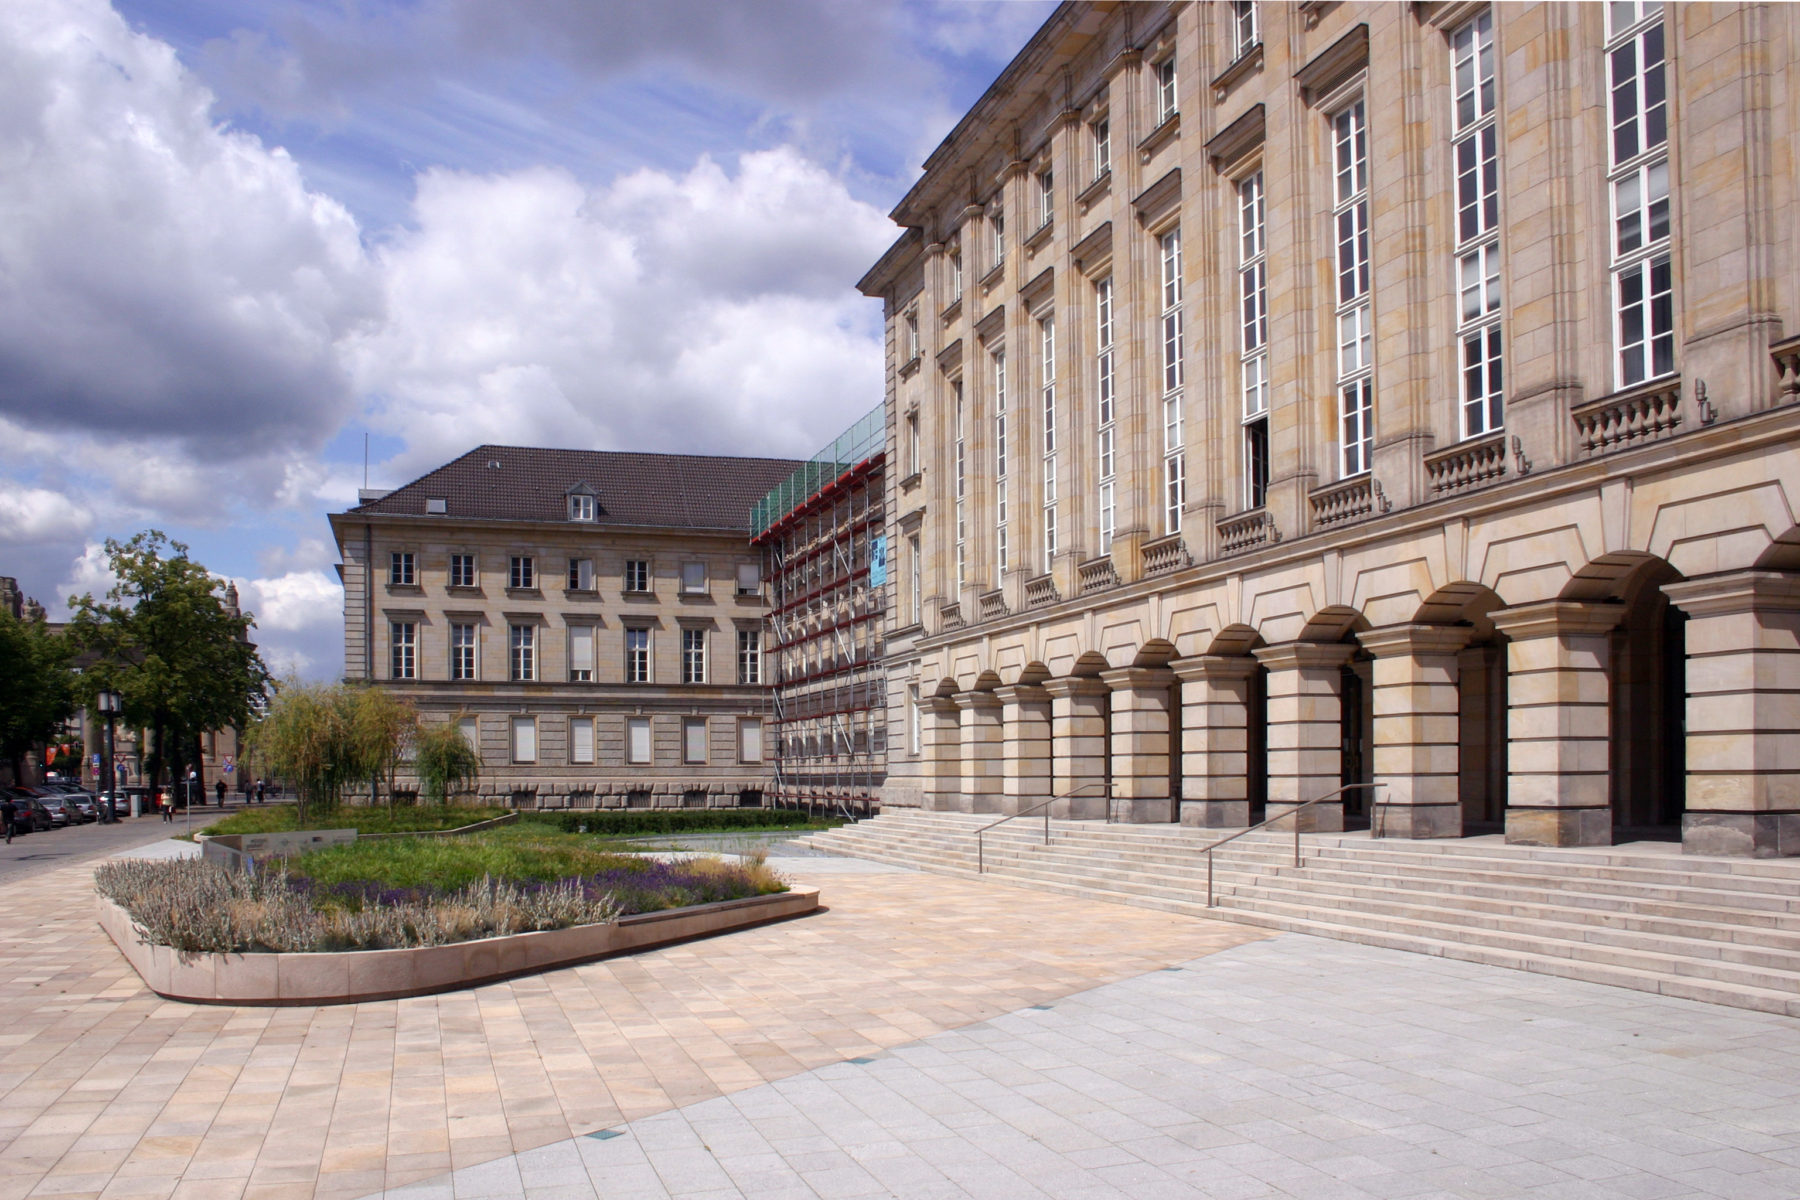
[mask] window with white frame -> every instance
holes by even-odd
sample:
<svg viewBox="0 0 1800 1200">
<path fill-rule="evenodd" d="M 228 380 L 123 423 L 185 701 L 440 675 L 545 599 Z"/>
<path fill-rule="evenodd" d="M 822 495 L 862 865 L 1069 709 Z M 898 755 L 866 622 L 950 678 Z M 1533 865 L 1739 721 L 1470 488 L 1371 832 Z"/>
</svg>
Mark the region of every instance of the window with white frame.
<svg viewBox="0 0 1800 1200">
<path fill-rule="evenodd" d="M 1004 264 L 1006 253 L 1006 237 L 1004 203 L 1003 199 L 997 199 L 994 203 L 989 217 L 990 239 L 990 259 L 992 268 L 996 268 Z"/>
<path fill-rule="evenodd" d="M 738 722 L 738 761 L 742 763 L 760 763 L 763 759 L 763 723 L 761 718 L 749 717 L 739 717 Z"/>
<path fill-rule="evenodd" d="M 416 646 L 417 624 L 410 621 L 391 621 L 390 626 L 390 656 L 391 678 L 404 680 L 417 678 L 417 663 Z"/>
<path fill-rule="evenodd" d="M 904 361 L 910 362 L 920 357 L 921 348 L 919 319 L 916 311 L 905 314 L 905 350 Z"/>
<path fill-rule="evenodd" d="M 760 630 L 738 630 L 737 638 L 738 684 L 755 685 L 762 683 L 762 652 Z"/>
<path fill-rule="evenodd" d="M 1111 137 L 1109 116 L 1103 112 L 1089 123 L 1089 140 L 1092 163 L 1092 179 L 1097 180 L 1109 173 L 1111 168 Z"/>
<path fill-rule="evenodd" d="M 705 562 L 684 562 L 681 566 L 681 589 L 684 594 L 703 594 L 707 592 L 707 577 Z"/>
<path fill-rule="evenodd" d="M 592 765 L 595 761 L 594 717 L 572 717 L 569 722 L 569 760 L 572 765 Z"/>
<path fill-rule="evenodd" d="M 1501 302 L 1496 73 L 1493 17 L 1486 11 L 1455 30 L 1451 36 L 1453 125 L 1452 157 L 1455 175 L 1456 225 L 1457 330 L 1460 379 L 1460 435 L 1467 439 L 1500 430 L 1504 422 L 1504 361 Z"/>
<path fill-rule="evenodd" d="M 650 591 L 650 565 L 648 560 L 626 560 L 624 564 L 622 590 L 628 593 L 646 593 Z"/>
<path fill-rule="evenodd" d="M 1332 116 L 1334 230 L 1336 291 L 1339 476 L 1345 479 L 1370 470 L 1373 442 L 1373 372 L 1367 136 L 1365 102 L 1359 97 Z"/>
<path fill-rule="evenodd" d="M 510 678 L 515 681 L 531 681 L 536 679 L 535 640 L 536 627 L 531 624 L 514 624 L 509 626 L 510 668 Z"/>
<path fill-rule="evenodd" d="M 529 716 L 516 716 L 511 719 L 512 743 L 512 762 L 517 763 L 535 763 L 538 756 L 536 718 Z"/>
<path fill-rule="evenodd" d="M 1038 206 L 1038 223 L 1040 228 L 1051 223 L 1054 215 L 1054 175 L 1051 169 L 1047 168 L 1036 175 Z"/>
<path fill-rule="evenodd" d="M 905 424 L 906 448 L 905 466 L 908 475 L 918 475 L 922 469 L 919 415 L 915 412 L 907 415 Z"/>
<path fill-rule="evenodd" d="M 515 556 L 510 557 L 509 587 L 515 589 L 531 589 L 536 587 L 534 561 L 531 556 Z"/>
<path fill-rule="evenodd" d="M 909 624 L 915 624 L 922 620 L 922 580 L 923 568 L 920 535 L 914 534 L 907 538 L 909 568 L 909 593 L 910 605 L 907 615 Z"/>
<path fill-rule="evenodd" d="M 646 717 L 630 717 L 626 721 L 627 761 L 634 764 L 646 764 L 652 762 L 652 747 L 650 719 Z"/>
<path fill-rule="evenodd" d="M 1675 358 L 1668 135 L 1665 31 L 1662 4 L 1640 0 L 1611 0 L 1608 4 L 1609 142 L 1609 178 L 1613 224 L 1611 241 L 1616 383 L 1621 388 L 1675 372 Z"/>
<path fill-rule="evenodd" d="M 569 519 L 573 521 L 592 522 L 596 519 L 596 506 L 595 497 L 591 495 L 578 493 L 568 496 Z"/>
<path fill-rule="evenodd" d="M 954 554 L 954 578 L 958 596 L 966 585 L 967 513 L 966 426 L 963 384 L 960 379 L 952 383 L 954 410 L 954 467 L 953 518 L 955 527 Z"/>
<path fill-rule="evenodd" d="M 454 680 L 472 680 L 477 678 L 478 651 L 477 626 L 473 623 L 453 623 L 450 628 L 450 677 Z"/>
<path fill-rule="evenodd" d="M 921 703 L 921 693 L 919 685 L 913 684 L 908 686 L 907 701 L 908 752 L 916 758 L 920 753 L 922 740 Z"/>
<path fill-rule="evenodd" d="M 1266 212 L 1263 173 L 1259 170 L 1237 184 L 1239 219 L 1241 410 L 1245 508 L 1253 509 L 1265 506 L 1270 473 L 1269 416 L 1269 381 Z"/>
<path fill-rule="evenodd" d="M 624 631 L 625 663 L 625 679 L 627 683 L 651 683 L 650 629 L 642 627 L 626 627 Z"/>
<path fill-rule="evenodd" d="M 1154 110 L 1158 126 L 1177 115 L 1177 85 L 1175 60 L 1172 54 L 1153 65 L 1154 93 Z"/>
<path fill-rule="evenodd" d="M 1103 556 L 1110 553 L 1116 526 L 1116 424 L 1113 300 L 1113 280 L 1109 275 L 1095 284 L 1096 341 L 1097 457 L 1099 554 Z"/>
<path fill-rule="evenodd" d="M 1163 484 L 1164 534 L 1180 533 L 1185 502 L 1185 448 L 1183 404 L 1184 364 L 1183 288 L 1180 232 L 1177 227 L 1159 237 L 1161 315 L 1163 422 Z"/>
<path fill-rule="evenodd" d="M 707 680 L 706 632 L 703 628 L 685 627 L 681 631 L 681 683 L 686 684 L 704 684 Z"/>
<path fill-rule="evenodd" d="M 1038 321 L 1040 371 L 1042 571 L 1049 572 L 1058 549 L 1058 499 L 1056 383 L 1057 379 L 1055 323 L 1053 315 L 1046 313 Z"/>
<path fill-rule="evenodd" d="M 591 625 L 570 625 L 568 629 L 569 669 L 568 679 L 575 682 L 591 682 L 594 677 L 595 647 L 595 628 Z"/>
<path fill-rule="evenodd" d="M 589 591 L 594 590 L 594 564 L 592 558 L 569 558 L 568 563 L 567 585 L 570 590 Z"/>
<path fill-rule="evenodd" d="M 1003 350 L 992 353 L 994 400 L 994 486 L 996 530 L 994 586 L 999 587 L 1009 566 L 1009 465 L 1008 418 L 1006 380 L 1006 358 Z"/>
<path fill-rule="evenodd" d="M 1257 0 L 1232 0 L 1230 6 L 1234 52 L 1234 60 L 1242 57 L 1257 46 L 1261 39 L 1258 6 Z"/>
<path fill-rule="evenodd" d="M 684 717 L 683 722 L 683 762 L 690 764 L 703 764 L 707 762 L 707 720 L 703 717 Z"/>
<path fill-rule="evenodd" d="M 477 587 L 476 577 L 475 560 L 474 554 L 452 553 L 449 559 L 449 587 Z"/>
<path fill-rule="evenodd" d="M 963 294 L 964 286 L 963 260 L 960 250 L 952 250 L 948 256 L 949 280 L 949 287 L 950 297 L 952 302 L 960 300 Z"/>
<path fill-rule="evenodd" d="M 389 585 L 410 586 L 415 584 L 415 558 L 412 552 L 393 552 L 390 556 Z"/>
</svg>

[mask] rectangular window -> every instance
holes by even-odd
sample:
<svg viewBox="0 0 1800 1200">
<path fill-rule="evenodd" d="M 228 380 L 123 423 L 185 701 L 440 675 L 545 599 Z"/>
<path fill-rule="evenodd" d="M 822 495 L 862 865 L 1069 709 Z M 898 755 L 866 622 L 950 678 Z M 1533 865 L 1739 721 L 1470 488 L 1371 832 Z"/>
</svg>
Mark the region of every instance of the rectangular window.
<svg viewBox="0 0 1800 1200">
<path fill-rule="evenodd" d="M 1006 385 L 1006 359 L 1003 351 L 992 354 L 994 389 L 994 462 L 996 531 L 995 550 L 995 586 L 999 587 L 1009 566 L 1009 549 L 1008 532 L 1009 512 L 1008 419 Z"/>
<path fill-rule="evenodd" d="M 1465 335 L 1462 341 L 1461 391 L 1465 436 L 1473 436 L 1502 427 L 1503 360 L 1500 327 L 1494 325 Z"/>
<path fill-rule="evenodd" d="M 763 760 L 762 737 L 762 722 L 761 718 L 743 717 L 738 720 L 738 760 L 742 763 L 759 763 Z"/>
<path fill-rule="evenodd" d="M 1178 113 L 1175 60 L 1172 55 L 1154 65 L 1155 95 L 1155 113 L 1158 126 Z"/>
<path fill-rule="evenodd" d="M 592 625 L 570 625 L 568 629 L 569 659 L 569 680 L 576 682 L 588 682 L 594 679 L 595 644 L 595 631 Z"/>
<path fill-rule="evenodd" d="M 1269 477 L 1269 367 L 1267 322 L 1266 209 L 1263 173 L 1258 171 L 1238 184 L 1240 279 L 1240 361 L 1242 392 L 1244 503 L 1247 509 L 1261 508 L 1266 502 Z"/>
<path fill-rule="evenodd" d="M 738 684 L 757 685 L 762 682 L 762 657 L 760 631 L 754 630 L 739 630 L 737 634 Z"/>
<path fill-rule="evenodd" d="M 966 509 L 967 482 L 966 473 L 966 427 L 963 384 L 960 379 L 952 383 L 955 429 L 954 448 L 954 475 L 953 504 L 955 567 L 954 579 L 959 598 L 966 584 L 966 552 L 967 532 Z"/>
<path fill-rule="evenodd" d="M 649 764 L 652 760 L 652 752 L 650 719 L 645 717 L 633 717 L 627 719 L 627 755 L 629 763 L 638 764 Z"/>
<path fill-rule="evenodd" d="M 515 681 L 531 681 L 536 679 L 535 662 L 535 626 L 528 624 L 515 624 L 510 626 L 510 678 Z"/>
<path fill-rule="evenodd" d="M 590 717 L 576 717 L 569 720 L 569 762 L 576 765 L 592 765 L 595 761 L 594 718 Z"/>
<path fill-rule="evenodd" d="M 1624 387 L 1674 372 L 1673 301 L 1671 259 L 1665 255 L 1634 263 L 1616 274 L 1617 337 L 1619 349 L 1619 385 Z"/>
<path fill-rule="evenodd" d="M 1047 572 L 1058 549 L 1057 511 L 1058 491 L 1057 469 L 1056 350 L 1055 325 L 1053 316 L 1047 314 L 1039 322 L 1041 442 L 1041 489 L 1040 500 L 1042 513 L 1043 553 L 1042 569 Z"/>
<path fill-rule="evenodd" d="M 909 579 L 910 609 L 908 614 L 911 623 L 917 623 L 922 620 L 922 570 L 921 541 L 920 536 L 915 534 L 908 537 Z"/>
<path fill-rule="evenodd" d="M 1246 483 L 1245 504 L 1250 510 L 1266 505 L 1270 475 L 1269 458 L 1269 423 L 1267 416 L 1244 423 L 1244 467 Z"/>
<path fill-rule="evenodd" d="M 1367 138 L 1364 100 L 1358 99 L 1332 117 L 1334 193 L 1333 221 L 1336 249 L 1340 479 L 1369 471 L 1373 444 L 1372 317 L 1369 264 L 1370 249 Z"/>
<path fill-rule="evenodd" d="M 963 282 L 964 278 L 962 257 L 959 251 L 949 254 L 950 286 L 950 293 L 952 302 L 960 300 L 963 294 Z"/>
<path fill-rule="evenodd" d="M 920 753 L 922 739 L 921 718 L 921 695 L 919 685 L 913 684 L 908 686 L 908 752 L 916 758 Z"/>
<path fill-rule="evenodd" d="M 595 496 L 583 494 L 573 494 L 568 497 L 569 519 L 574 521 L 593 522 L 596 517 L 596 507 Z"/>
<path fill-rule="evenodd" d="M 517 763 L 534 763 L 537 759 L 537 728 L 535 718 L 527 716 L 516 716 L 511 719 L 512 737 L 512 762 Z"/>
<path fill-rule="evenodd" d="M 1096 180 L 1109 173 L 1111 168 L 1111 149 L 1110 122 L 1108 116 L 1102 115 L 1090 123 L 1089 128 L 1093 169 L 1092 178 Z"/>
<path fill-rule="evenodd" d="M 1644 28 L 1621 39 L 1609 52 L 1613 163 L 1621 164 L 1666 146 L 1667 128 L 1664 28 L 1660 19 L 1661 5 L 1648 6 L 1659 18 Z"/>
<path fill-rule="evenodd" d="M 1346 478 L 1369 471 L 1371 465 L 1373 396 L 1372 383 L 1367 377 L 1344 385 L 1340 389 L 1340 428 L 1342 432 L 1342 473 Z"/>
<path fill-rule="evenodd" d="M 1609 114 L 1612 132 L 1609 177 L 1613 211 L 1612 248 L 1617 386 L 1625 387 L 1675 372 L 1671 223 L 1672 181 L 1669 173 L 1665 45 L 1662 4 L 1616 0 L 1608 5 Z"/>
<path fill-rule="evenodd" d="M 754 596 L 760 594 L 761 586 L 760 563 L 753 561 L 736 564 L 736 594 L 740 596 Z"/>
<path fill-rule="evenodd" d="M 1038 212 L 1040 228 L 1051 223 L 1054 215 L 1054 176 L 1051 170 L 1046 169 L 1038 174 L 1036 178 L 1038 187 Z"/>
<path fill-rule="evenodd" d="M 390 556 L 390 568 L 389 581 L 390 585 L 410 586 L 415 584 L 414 555 L 410 552 L 393 552 Z"/>
<path fill-rule="evenodd" d="M 648 593 L 650 589 L 650 563 L 646 560 L 627 560 L 624 565 L 623 590 L 628 593 Z"/>
<path fill-rule="evenodd" d="M 1495 56 L 1492 14 L 1484 13 L 1458 28 L 1451 37 L 1453 88 L 1453 153 L 1456 205 L 1457 334 L 1459 350 L 1460 437 L 1481 437 L 1504 426 L 1503 380 L 1504 375 L 1501 291 Z"/>
<path fill-rule="evenodd" d="M 594 566 L 592 558 L 570 558 L 568 562 L 568 585 L 569 590 L 590 591 L 594 589 Z"/>
<path fill-rule="evenodd" d="M 510 560 L 509 587 L 515 589 L 533 589 L 536 585 L 535 581 L 534 560 L 529 556 L 512 556 Z"/>
<path fill-rule="evenodd" d="M 916 312 L 907 314 L 905 321 L 905 361 L 909 362 L 920 357 L 920 333 L 918 316 Z"/>
<path fill-rule="evenodd" d="M 681 567 L 681 589 L 684 594 L 704 594 L 708 591 L 706 565 L 702 562 L 684 562 Z"/>
<path fill-rule="evenodd" d="M 703 764 L 707 762 L 707 722 L 706 718 L 688 717 L 683 719 L 683 762 L 690 764 Z"/>
<path fill-rule="evenodd" d="M 480 755 L 479 718 L 474 716 L 466 716 L 458 718 L 458 728 L 464 739 L 471 749 Z"/>
<path fill-rule="evenodd" d="M 1160 236 L 1159 245 L 1161 266 L 1162 336 L 1164 495 L 1164 534 L 1180 533 L 1185 499 L 1185 441 L 1183 425 L 1184 343 L 1182 266 L 1180 232 L 1178 228 Z"/>
<path fill-rule="evenodd" d="M 990 245 L 992 266 L 997 268 L 1004 263 L 1006 254 L 1005 219 L 1002 200 L 997 200 L 989 220 L 991 237 Z"/>
<path fill-rule="evenodd" d="M 1260 40 L 1257 0 L 1232 0 L 1231 7 L 1234 48 L 1234 59 L 1243 57 L 1258 45 Z"/>
<path fill-rule="evenodd" d="M 1099 538 L 1098 553 L 1102 555 L 1110 554 L 1116 520 L 1115 497 L 1116 473 L 1115 448 L 1115 394 L 1113 295 L 1112 280 L 1110 276 L 1095 283 L 1096 343 L 1097 458 Z"/>
<path fill-rule="evenodd" d="M 912 413 L 906 417 L 906 455 L 905 464 L 908 475 L 915 475 L 921 473 L 922 465 L 919 418 L 917 413 Z"/>
<path fill-rule="evenodd" d="M 681 633 L 682 672 L 680 681 L 684 684 L 703 684 L 707 681 L 706 660 L 706 630 L 696 628 L 682 628 Z"/>
<path fill-rule="evenodd" d="M 651 682 L 650 651 L 650 631 L 646 628 L 628 628 L 624 629 L 625 659 L 625 675 L 627 683 L 647 683 Z"/>
<path fill-rule="evenodd" d="M 471 554 L 450 554 L 449 587 L 476 587 L 475 556 Z"/>
<path fill-rule="evenodd" d="M 416 638 L 416 624 L 412 622 L 397 622 L 390 622 L 390 655 L 391 679 L 417 679 Z"/>
<path fill-rule="evenodd" d="M 472 680 L 477 678 L 477 626 L 472 623 L 460 623 L 451 625 L 450 638 L 450 675 L 453 680 Z"/>
</svg>

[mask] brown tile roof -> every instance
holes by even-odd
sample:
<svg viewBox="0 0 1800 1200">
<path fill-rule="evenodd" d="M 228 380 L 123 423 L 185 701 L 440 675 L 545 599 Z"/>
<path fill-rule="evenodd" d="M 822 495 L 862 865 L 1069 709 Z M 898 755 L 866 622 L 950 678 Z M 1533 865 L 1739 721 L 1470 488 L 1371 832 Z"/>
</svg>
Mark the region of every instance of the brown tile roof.
<svg viewBox="0 0 1800 1200">
<path fill-rule="evenodd" d="M 428 498 L 445 500 L 445 515 L 452 520 L 513 520 L 563 522 L 568 521 L 567 494 L 584 483 L 598 498 L 598 523 L 698 530 L 748 530 L 751 506 L 802 464 L 779 459 L 575 450 L 483 445 L 381 498 L 352 508 L 350 512 L 425 516 Z"/>
</svg>

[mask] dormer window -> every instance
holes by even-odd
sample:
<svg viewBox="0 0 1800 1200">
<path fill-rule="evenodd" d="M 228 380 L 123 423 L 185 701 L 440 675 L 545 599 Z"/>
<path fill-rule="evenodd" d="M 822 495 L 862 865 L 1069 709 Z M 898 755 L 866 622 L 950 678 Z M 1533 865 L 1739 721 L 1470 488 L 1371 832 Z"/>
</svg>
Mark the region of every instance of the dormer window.
<svg viewBox="0 0 1800 1200">
<path fill-rule="evenodd" d="M 592 494 L 578 492 L 568 495 L 568 511 L 570 521 L 594 522 L 596 518 L 596 501 Z"/>
</svg>

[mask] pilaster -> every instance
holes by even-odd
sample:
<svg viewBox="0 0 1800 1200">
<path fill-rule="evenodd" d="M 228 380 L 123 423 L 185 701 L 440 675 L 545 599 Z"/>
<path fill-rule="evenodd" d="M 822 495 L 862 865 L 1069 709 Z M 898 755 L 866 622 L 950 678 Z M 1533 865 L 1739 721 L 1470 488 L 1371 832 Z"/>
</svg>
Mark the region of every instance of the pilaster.
<svg viewBox="0 0 1800 1200">
<path fill-rule="evenodd" d="M 1373 763 L 1375 780 L 1387 784 L 1372 801 L 1372 836 L 1410 838 L 1459 837 L 1463 831 L 1460 789 L 1458 655 L 1474 631 L 1456 626 L 1400 625 L 1358 633 L 1358 642 L 1373 655 Z"/>
<path fill-rule="evenodd" d="M 1342 669 L 1356 654 L 1355 644 L 1295 642 L 1254 650 L 1254 656 L 1268 668 L 1268 817 L 1274 818 L 1341 787 L 1341 703 Z M 1341 831 L 1345 825 L 1341 799 L 1308 808 L 1299 818 L 1301 830 L 1309 832 Z"/>
<path fill-rule="evenodd" d="M 991 690 L 956 693 L 954 699 L 960 714 L 962 749 L 961 770 L 963 811 L 978 813 L 1000 812 L 1003 770 L 1002 752 L 1001 701 Z"/>
<path fill-rule="evenodd" d="M 1171 795 L 1171 709 L 1176 675 L 1166 668 L 1131 667 L 1102 672 L 1101 679 L 1111 691 L 1111 719 L 1110 742 L 1115 813 L 1123 820 L 1136 823 L 1164 823 L 1176 820 L 1176 798 Z"/>
<path fill-rule="evenodd" d="M 961 736 L 958 707 L 952 698 L 933 695 L 920 700 L 923 807 L 935 811 L 967 810 L 961 799 Z"/>
<path fill-rule="evenodd" d="M 1002 813 L 1015 814 L 1051 797 L 1052 700 L 1049 691 L 1041 686 L 1018 685 L 999 688 L 994 693 L 1001 703 L 1002 737 Z"/>
<path fill-rule="evenodd" d="M 1103 819 L 1107 814 L 1108 751 L 1107 740 L 1109 689 L 1100 679 L 1091 677 L 1065 677 L 1048 680 L 1043 686 L 1051 698 L 1052 744 L 1052 787 L 1054 796 L 1068 798 L 1052 807 L 1052 816 L 1068 819 Z"/>
<path fill-rule="evenodd" d="M 1248 728 L 1251 682 L 1260 664 L 1251 656 L 1207 655 L 1174 660 L 1170 665 L 1181 685 L 1182 794 L 1180 798 L 1180 821 L 1182 825 L 1209 828 L 1244 828 L 1250 823 Z"/>
</svg>

